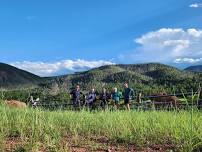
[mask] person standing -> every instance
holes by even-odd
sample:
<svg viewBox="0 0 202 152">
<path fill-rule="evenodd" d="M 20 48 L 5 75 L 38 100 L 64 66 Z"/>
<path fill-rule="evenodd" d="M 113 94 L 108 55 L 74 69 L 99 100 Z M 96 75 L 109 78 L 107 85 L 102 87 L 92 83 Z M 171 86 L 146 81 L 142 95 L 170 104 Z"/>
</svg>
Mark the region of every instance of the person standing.
<svg viewBox="0 0 202 152">
<path fill-rule="evenodd" d="M 100 95 L 101 104 L 100 105 L 103 110 L 105 110 L 107 105 L 108 99 L 108 94 L 105 88 L 103 88 L 102 93 Z"/>
<path fill-rule="evenodd" d="M 133 89 L 129 88 L 129 86 L 127 82 L 125 83 L 124 84 L 124 89 L 125 87 L 124 92 L 124 103 L 125 105 L 127 110 L 130 111 L 130 104 L 132 97 L 134 93 Z"/>
<path fill-rule="evenodd" d="M 113 89 L 112 98 L 114 101 L 114 106 L 115 110 L 118 110 L 119 108 L 119 103 L 121 95 L 121 94 L 116 87 Z"/>
<path fill-rule="evenodd" d="M 76 111 L 76 109 L 80 109 L 80 103 L 81 105 L 80 100 L 80 98 L 83 93 L 80 91 L 80 87 L 78 84 L 75 89 L 70 92 L 70 97 L 71 97 L 73 101 L 73 105 L 75 109 Z"/>
<path fill-rule="evenodd" d="M 96 93 L 94 88 L 93 87 L 89 93 L 88 92 L 87 101 L 88 106 L 90 109 L 90 111 L 95 109 Z"/>
</svg>

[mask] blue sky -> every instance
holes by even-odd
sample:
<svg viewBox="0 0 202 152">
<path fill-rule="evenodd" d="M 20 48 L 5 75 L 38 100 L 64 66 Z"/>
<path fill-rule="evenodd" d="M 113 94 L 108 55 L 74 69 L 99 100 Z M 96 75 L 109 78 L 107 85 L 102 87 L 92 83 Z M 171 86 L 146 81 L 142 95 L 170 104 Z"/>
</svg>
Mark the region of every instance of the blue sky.
<svg viewBox="0 0 202 152">
<path fill-rule="evenodd" d="M 98 66 L 113 63 L 133 63 L 160 62 L 181 67 L 194 64 L 201 64 L 202 60 L 202 54 L 200 49 L 202 40 L 202 36 L 201 32 L 202 26 L 201 22 L 202 18 L 202 0 L 113 0 L 34 0 L 0 0 L 0 18 L 1 22 L 0 29 L 0 48 L 1 62 L 9 63 L 18 67 L 42 76 L 62 74 L 74 71 L 79 71 Z M 160 46 L 160 44 L 166 44 L 166 46 Z M 189 49 L 194 47 L 194 51 Z M 178 55 L 172 55 L 177 52 Z"/>
</svg>

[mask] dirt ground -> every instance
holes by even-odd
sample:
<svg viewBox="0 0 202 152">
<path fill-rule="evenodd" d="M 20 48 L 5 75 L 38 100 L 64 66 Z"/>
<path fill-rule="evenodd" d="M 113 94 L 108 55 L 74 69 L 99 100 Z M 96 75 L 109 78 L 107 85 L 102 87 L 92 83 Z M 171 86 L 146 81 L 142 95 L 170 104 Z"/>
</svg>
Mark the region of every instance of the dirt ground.
<svg viewBox="0 0 202 152">
<path fill-rule="evenodd" d="M 92 137 L 89 139 L 80 136 L 75 138 L 70 137 L 72 136 L 67 136 L 62 139 L 61 144 L 62 148 L 67 150 L 71 152 L 164 152 L 172 150 L 175 150 L 175 146 L 170 144 L 164 145 L 151 145 L 144 148 L 131 144 L 125 144 L 109 142 L 109 141 L 106 137 L 102 137 L 96 138 L 98 137 Z M 4 142 L 4 151 L 7 152 L 25 152 L 27 151 L 23 148 L 26 143 L 22 141 L 18 136 L 18 138 L 14 137 L 16 138 L 7 138 Z M 45 146 L 46 145 L 41 143 L 40 145 L 41 145 L 38 152 L 51 152 L 53 151 L 49 149 Z"/>
</svg>

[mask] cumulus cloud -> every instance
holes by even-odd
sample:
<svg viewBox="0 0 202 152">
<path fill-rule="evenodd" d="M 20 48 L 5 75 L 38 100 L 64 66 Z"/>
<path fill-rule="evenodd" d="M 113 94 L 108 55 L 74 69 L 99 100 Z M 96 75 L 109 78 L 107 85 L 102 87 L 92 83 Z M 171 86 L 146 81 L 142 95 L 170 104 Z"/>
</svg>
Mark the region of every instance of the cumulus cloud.
<svg viewBox="0 0 202 152">
<path fill-rule="evenodd" d="M 194 4 L 190 4 L 189 7 L 194 8 L 202 7 L 202 3 L 192 3 Z"/>
<path fill-rule="evenodd" d="M 105 65 L 109 65 L 114 64 L 113 62 L 109 61 L 100 60 L 96 61 L 88 61 L 79 59 L 77 60 L 64 60 L 56 62 L 32 62 L 28 61 L 9 63 L 12 65 L 19 68 L 30 72 L 40 76 L 51 76 L 60 74 L 64 74 L 77 72 L 86 70 L 97 67 Z"/>
<path fill-rule="evenodd" d="M 140 37 L 135 39 L 134 42 L 140 45 L 133 51 L 132 51 L 128 54 L 120 55 L 121 60 L 129 60 L 135 62 L 153 62 L 174 63 L 179 63 L 175 61 L 177 60 L 175 59 L 185 58 L 198 58 L 202 57 L 202 30 L 191 28 L 193 29 L 188 29 L 186 30 L 179 28 L 174 29 L 170 28 L 163 28 L 156 31 L 152 31 L 145 34 Z"/>
</svg>

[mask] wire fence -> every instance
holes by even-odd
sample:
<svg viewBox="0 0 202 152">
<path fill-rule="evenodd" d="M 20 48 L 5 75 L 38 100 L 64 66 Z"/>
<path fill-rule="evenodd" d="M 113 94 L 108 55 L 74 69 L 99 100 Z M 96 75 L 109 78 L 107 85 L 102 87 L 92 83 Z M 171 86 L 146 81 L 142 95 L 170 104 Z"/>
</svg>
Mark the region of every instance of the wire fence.
<svg viewBox="0 0 202 152">
<path fill-rule="evenodd" d="M 202 109 L 202 99 L 200 99 L 201 94 L 201 90 L 200 90 L 193 92 L 193 91 L 185 93 L 179 93 L 169 94 L 157 95 L 141 96 L 137 95 L 132 98 L 130 103 L 131 109 L 135 109 L 150 110 L 154 109 L 155 110 L 162 110 L 183 109 L 188 109 L 193 108 Z M 80 100 L 80 101 L 79 105 L 75 106 L 72 101 L 66 101 L 61 103 L 61 101 L 54 100 L 50 101 L 42 101 L 33 106 L 35 108 L 41 108 L 53 110 L 58 110 L 56 109 L 65 110 L 84 109 L 88 109 L 89 107 L 89 103 L 88 105 L 85 99 L 84 100 Z M 91 108 L 96 109 L 105 109 L 107 108 L 112 110 L 115 104 L 112 99 L 109 99 L 109 101 L 105 103 L 104 108 L 103 105 L 103 101 L 99 99 L 98 99 L 93 103 L 93 107 L 91 104 Z M 124 106 L 124 101 L 123 103 L 124 98 L 121 98 L 121 100 L 119 104 L 121 110 Z M 177 98 L 173 99 L 168 98 L 170 97 L 181 97 L 181 99 Z M 191 99 L 186 99 L 189 95 Z M 180 100 L 184 100 L 183 102 Z M 192 101 L 187 101 L 190 100 Z"/>
</svg>

